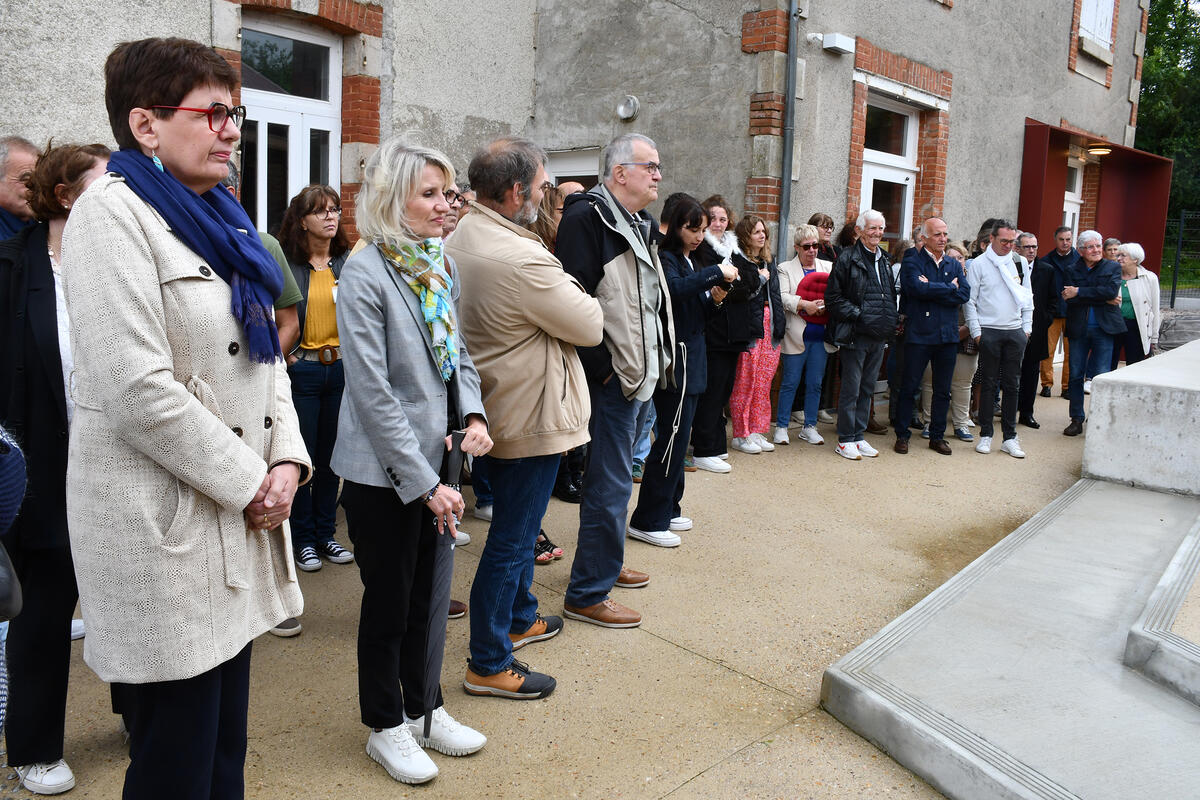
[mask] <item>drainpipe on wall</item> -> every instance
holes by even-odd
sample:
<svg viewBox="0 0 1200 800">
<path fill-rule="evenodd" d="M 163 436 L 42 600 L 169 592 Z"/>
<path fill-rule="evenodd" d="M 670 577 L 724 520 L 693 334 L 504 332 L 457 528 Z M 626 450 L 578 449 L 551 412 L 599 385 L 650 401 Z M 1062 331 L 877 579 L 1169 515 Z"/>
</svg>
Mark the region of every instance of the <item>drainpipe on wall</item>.
<svg viewBox="0 0 1200 800">
<path fill-rule="evenodd" d="M 784 124 L 783 128 L 780 211 L 776 264 L 790 259 L 790 237 L 788 233 L 792 187 L 792 171 L 795 131 L 794 126 L 796 87 L 796 79 L 798 0 L 791 0 L 788 13 L 787 67 L 786 72 Z"/>
</svg>

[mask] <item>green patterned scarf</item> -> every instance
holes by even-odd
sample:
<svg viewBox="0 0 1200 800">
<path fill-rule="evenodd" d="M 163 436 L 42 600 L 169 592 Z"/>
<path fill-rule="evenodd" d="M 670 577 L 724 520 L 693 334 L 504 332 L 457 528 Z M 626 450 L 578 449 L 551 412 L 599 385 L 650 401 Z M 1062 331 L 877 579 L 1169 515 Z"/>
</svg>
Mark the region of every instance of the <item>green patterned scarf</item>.
<svg viewBox="0 0 1200 800">
<path fill-rule="evenodd" d="M 451 298 L 452 280 L 444 266 L 443 239 L 429 238 L 416 245 L 406 245 L 398 249 L 382 243 L 377 243 L 385 258 L 404 278 L 417 297 L 430 332 L 433 348 L 443 380 L 449 381 L 458 366 L 459 355 L 456 331 L 456 321 Z"/>
</svg>

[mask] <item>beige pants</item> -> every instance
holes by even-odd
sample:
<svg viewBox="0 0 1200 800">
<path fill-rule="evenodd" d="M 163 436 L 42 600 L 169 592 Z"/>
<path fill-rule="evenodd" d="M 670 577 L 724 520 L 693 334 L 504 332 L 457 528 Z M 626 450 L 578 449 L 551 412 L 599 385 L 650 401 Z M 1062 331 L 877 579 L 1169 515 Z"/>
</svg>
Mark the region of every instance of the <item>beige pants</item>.
<svg viewBox="0 0 1200 800">
<path fill-rule="evenodd" d="M 978 354 L 967 355 L 960 352 L 956 358 L 952 379 L 948 427 L 955 429 L 970 427 L 969 411 L 972 381 L 978 364 Z M 931 366 L 927 366 L 924 375 L 918 416 L 923 425 L 928 424 L 932 397 L 932 387 Z"/>
<path fill-rule="evenodd" d="M 1069 379 L 1069 342 L 1065 335 L 1065 318 L 1055 318 L 1048 330 L 1048 348 L 1049 356 L 1040 362 L 1040 382 L 1043 387 L 1051 387 L 1054 381 L 1053 368 L 1054 358 L 1059 339 L 1062 338 L 1063 354 L 1063 364 L 1061 372 L 1061 385 L 1063 393 L 1067 391 Z"/>
</svg>

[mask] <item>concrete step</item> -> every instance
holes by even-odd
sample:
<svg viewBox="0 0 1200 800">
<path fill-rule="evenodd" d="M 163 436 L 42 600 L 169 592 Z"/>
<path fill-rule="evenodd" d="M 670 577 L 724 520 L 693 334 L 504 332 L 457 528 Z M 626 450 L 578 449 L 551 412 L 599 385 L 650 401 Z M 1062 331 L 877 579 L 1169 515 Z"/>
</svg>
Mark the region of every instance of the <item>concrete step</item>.
<svg viewBox="0 0 1200 800">
<path fill-rule="evenodd" d="M 825 672 L 821 704 L 833 715 L 951 798 L 1193 798 L 1200 792 L 1199 707 L 1124 665 L 1130 630 L 1141 619 L 1163 575 L 1200 519 L 1200 498 L 1084 479 L 925 599 Z"/>
</svg>

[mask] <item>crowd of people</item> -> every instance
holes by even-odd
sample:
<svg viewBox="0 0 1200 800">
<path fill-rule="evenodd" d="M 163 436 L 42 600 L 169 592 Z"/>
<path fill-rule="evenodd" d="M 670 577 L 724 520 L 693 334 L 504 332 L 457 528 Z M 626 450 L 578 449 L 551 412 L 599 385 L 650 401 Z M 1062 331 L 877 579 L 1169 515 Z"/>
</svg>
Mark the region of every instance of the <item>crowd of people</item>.
<svg viewBox="0 0 1200 800">
<path fill-rule="evenodd" d="M 7 628 L 7 759 L 32 793 L 60 794 L 76 784 L 62 753 L 73 612 L 82 608 L 85 662 L 108 684 L 130 742 L 124 798 L 243 797 L 251 646 L 260 634 L 299 635 L 303 601 L 296 572 L 356 563 L 363 586 L 357 644 L 359 703 L 368 754 L 399 782 L 424 783 L 439 773 L 425 748 L 460 757 L 484 748 L 487 737 L 448 714 L 440 685 L 447 618 L 471 613 L 466 693 L 520 700 L 548 697 L 557 683 L 513 655 L 562 631 L 563 617 L 542 613 L 533 590 L 534 567 L 565 556 L 541 528 L 552 495 L 579 504 L 579 529 L 562 615 L 606 628 L 636 628 L 643 617 L 611 594 L 648 585 L 651 576 L 625 566 L 625 539 L 674 548 L 694 523 L 682 510 L 687 472 L 730 473 L 729 448 L 756 455 L 795 442 L 824 445 L 818 424 L 836 426 L 836 454 L 855 461 L 880 455 L 865 435 L 888 431 L 875 417 L 876 381 L 887 374 L 895 453 L 907 454 L 913 429 L 939 454 L 951 455 L 947 433 L 989 454 L 999 415 L 1002 452 L 1023 459 L 1016 425 L 1035 427 L 1034 397 L 1051 395 L 1055 347 L 1063 339 L 1070 436 L 1082 434 L 1090 379 L 1153 354 L 1158 336 L 1158 285 L 1140 246 L 1059 228 L 1053 248 L 1039 258 L 1037 238 L 1004 219 L 989 219 L 972 242 L 955 243 L 944 220 L 927 218 L 910 240 L 884 243 L 889 220 L 866 209 L 834 239 L 835 219 L 821 212 L 795 228 L 792 260 L 775 264 L 767 219 L 736 212 L 721 195 L 672 194 L 653 218 L 664 169 L 653 139 L 621 134 L 605 148 L 596 186 L 553 184 L 545 150 L 521 137 L 501 137 L 478 150 L 461 179 L 445 154 L 403 139 L 386 140 L 367 161 L 356 203 L 357 244 L 348 239 L 337 190 L 313 184 L 292 198 L 277 232 L 257 232 L 238 200 L 233 160 L 246 110 L 232 104 L 238 74 L 207 46 L 177 38 L 122 43 L 105 62 L 105 100 L 117 151 L 100 144 L 36 146 L 14 135 L 0 139 L 0 372 L 0 454 L 24 453 L 28 490 L 3 539 L 24 592 L 24 608 Z M 449 597 L 455 547 L 468 543 L 462 482 L 469 472 L 476 516 L 490 523 L 467 604 Z M 340 503 L 353 553 L 334 538 Z M 642 484 L 632 516 L 626 515 L 635 480 Z"/>
</svg>

